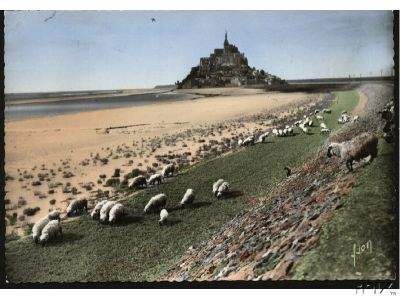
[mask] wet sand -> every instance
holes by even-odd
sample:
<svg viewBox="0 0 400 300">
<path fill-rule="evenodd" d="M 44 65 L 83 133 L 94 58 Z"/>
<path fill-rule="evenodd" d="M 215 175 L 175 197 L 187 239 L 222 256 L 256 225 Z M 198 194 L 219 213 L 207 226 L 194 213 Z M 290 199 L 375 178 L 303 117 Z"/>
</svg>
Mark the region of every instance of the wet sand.
<svg viewBox="0 0 400 300">
<path fill-rule="evenodd" d="M 267 120 L 261 121 L 254 116 L 263 112 L 269 112 L 275 116 L 289 115 L 301 108 L 314 103 L 323 97 L 322 93 L 310 95 L 299 93 L 264 93 L 258 89 L 220 89 L 190 90 L 190 93 L 202 93 L 209 96 L 193 100 L 184 100 L 177 102 L 159 103 L 135 107 L 87 112 L 20 121 L 5 122 L 5 166 L 6 174 L 14 179 L 6 181 L 6 198 L 10 203 L 6 205 L 7 215 L 17 212 L 18 217 L 23 215 L 23 210 L 28 207 L 40 207 L 40 211 L 33 216 L 17 221 L 14 226 L 7 226 L 7 234 L 14 230 L 20 235 L 25 225 L 47 214 L 49 209 L 58 208 L 64 211 L 69 200 L 89 196 L 97 189 L 114 191 L 110 188 L 104 186 L 105 180 L 99 181 L 99 174 L 106 174 L 108 180 L 117 168 L 121 169 L 121 176 L 136 168 L 146 171 L 160 172 L 166 160 L 191 164 L 208 157 L 206 152 L 201 150 L 202 146 L 211 140 L 220 141 L 224 138 L 234 138 L 241 134 L 251 134 L 255 129 L 266 130 L 271 127 L 271 122 Z M 76 188 L 77 195 L 66 191 Z M 105 158 L 109 161 L 105 165 L 100 160 Z M 51 199 L 55 199 L 55 205 L 50 204 Z M 39 180 L 40 185 L 31 185 Z M 223 95 L 210 97 L 210 94 Z M 70 178 L 68 172 L 74 174 Z"/>
</svg>

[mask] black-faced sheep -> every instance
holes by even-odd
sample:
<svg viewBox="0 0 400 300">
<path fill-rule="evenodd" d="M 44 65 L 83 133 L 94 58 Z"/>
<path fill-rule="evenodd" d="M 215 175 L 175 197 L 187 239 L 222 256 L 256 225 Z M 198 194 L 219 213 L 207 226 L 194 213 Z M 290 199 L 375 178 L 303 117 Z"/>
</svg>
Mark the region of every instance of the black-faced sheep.
<svg viewBox="0 0 400 300">
<path fill-rule="evenodd" d="M 67 208 L 66 213 L 67 211 L 67 216 L 69 217 L 82 211 L 85 210 L 87 211 L 87 199 L 83 199 L 85 198 L 81 199 L 71 201 L 71 202 Z"/>
<path fill-rule="evenodd" d="M 339 157 L 346 162 L 346 165 L 349 171 L 352 171 L 353 169 L 352 165 L 354 161 L 359 161 L 364 158 L 371 156 L 371 163 L 377 155 L 378 151 L 377 147 L 378 143 L 378 137 L 373 133 L 362 133 L 351 140 L 340 143 L 331 143 L 328 147 L 327 157 L 335 156 Z"/>
<path fill-rule="evenodd" d="M 151 211 L 158 211 L 166 207 L 167 201 L 167 196 L 164 194 L 159 194 L 153 197 L 152 197 L 146 205 L 144 209 L 144 213 L 147 213 Z"/>
<path fill-rule="evenodd" d="M 187 189 L 187 190 L 184 195 L 180 203 L 180 207 L 183 207 L 188 204 L 192 204 L 195 199 L 195 194 L 193 189 Z"/>
<path fill-rule="evenodd" d="M 168 221 L 168 211 L 166 209 L 162 209 L 160 212 L 160 218 L 159 223 L 160 227 L 162 225 L 166 225 Z"/>
<path fill-rule="evenodd" d="M 129 180 L 128 186 L 130 189 L 137 188 L 142 188 L 147 187 L 147 182 L 146 178 L 142 175 L 140 175 L 138 176 L 133 178 Z"/>
<path fill-rule="evenodd" d="M 58 234 L 62 235 L 62 230 L 60 222 L 57 220 L 51 220 L 51 221 L 47 223 L 47 224 L 43 229 L 39 239 L 41 244 L 44 246 L 46 244 L 51 240 L 55 238 Z"/>
</svg>

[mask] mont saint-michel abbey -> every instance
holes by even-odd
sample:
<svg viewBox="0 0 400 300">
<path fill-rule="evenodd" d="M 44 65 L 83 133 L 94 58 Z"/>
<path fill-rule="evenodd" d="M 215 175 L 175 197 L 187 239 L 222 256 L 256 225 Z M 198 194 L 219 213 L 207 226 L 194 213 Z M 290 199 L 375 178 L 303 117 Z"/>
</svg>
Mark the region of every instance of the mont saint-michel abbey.
<svg viewBox="0 0 400 300">
<path fill-rule="evenodd" d="M 213 53 L 208 57 L 200 58 L 200 62 L 198 66 L 193 67 L 188 75 L 180 82 L 178 82 L 178 87 L 186 89 L 208 87 L 230 87 L 255 84 L 267 84 L 269 85 L 284 82 L 279 77 L 269 74 L 263 70 L 259 70 L 249 67 L 247 58 L 246 58 L 244 53 L 241 53 L 235 45 L 229 43 L 227 33 L 226 31 L 225 34 L 224 47 L 215 49 Z"/>
</svg>

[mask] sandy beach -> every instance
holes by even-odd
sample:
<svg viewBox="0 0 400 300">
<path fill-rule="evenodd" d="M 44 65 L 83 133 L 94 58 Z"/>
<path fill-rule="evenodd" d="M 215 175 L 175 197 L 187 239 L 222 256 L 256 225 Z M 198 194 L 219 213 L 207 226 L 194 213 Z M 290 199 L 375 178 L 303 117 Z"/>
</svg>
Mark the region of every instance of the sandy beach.
<svg viewBox="0 0 400 300">
<path fill-rule="evenodd" d="M 119 109 L 103 110 L 19 121 L 5 122 L 5 168 L 8 179 L 6 183 L 6 214 L 17 213 L 19 220 L 12 226 L 7 226 L 7 234 L 14 230 L 21 235 L 26 224 L 34 222 L 47 213 L 49 209 L 57 208 L 64 212 L 69 200 L 91 196 L 97 189 L 114 191 L 105 185 L 105 180 L 100 180 L 99 175 L 104 173 L 107 179 L 112 176 L 116 168 L 121 169 L 121 177 L 135 168 L 151 173 L 160 171 L 167 160 L 178 164 L 192 164 L 209 157 L 205 152 L 205 144 L 213 140 L 218 142 L 225 138 L 234 138 L 241 134 L 250 134 L 255 130 L 268 130 L 271 126 L 271 120 L 259 120 L 256 116 L 261 113 L 271 113 L 271 119 L 291 114 L 322 99 L 323 94 L 281 93 L 265 93 L 260 90 L 235 88 L 190 90 L 191 95 L 197 92 L 208 96 L 203 98 Z M 23 217 L 23 210 L 29 207 L 41 208 L 33 217 Z M 219 154 L 231 149 L 221 149 Z M 188 91 L 178 91 L 183 94 Z"/>
</svg>

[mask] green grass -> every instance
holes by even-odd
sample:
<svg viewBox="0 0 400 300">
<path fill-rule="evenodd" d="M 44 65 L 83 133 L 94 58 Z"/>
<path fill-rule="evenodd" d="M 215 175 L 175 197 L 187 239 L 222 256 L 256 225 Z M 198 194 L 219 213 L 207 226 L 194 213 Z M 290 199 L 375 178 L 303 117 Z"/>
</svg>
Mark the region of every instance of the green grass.
<svg viewBox="0 0 400 300">
<path fill-rule="evenodd" d="M 393 144 L 388 144 L 381 138 L 378 147 L 378 158 L 361 170 L 356 179 L 355 185 L 348 195 L 341 199 L 343 205 L 335 214 L 331 221 L 324 226 L 321 236 L 315 248 L 308 252 L 295 270 L 293 279 L 308 280 L 320 279 L 318 280 L 362 279 L 366 280 L 389 279 L 394 277 L 396 240 L 395 233 L 395 206 L 394 202 L 395 182 L 393 182 L 394 162 Z M 356 256 L 355 268 L 353 257 L 353 245 L 356 244 L 356 249 L 369 241 L 372 243 L 372 253 L 365 253 Z"/>
<path fill-rule="evenodd" d="M 284 165 L 297 166 L 314 154 L 328 136 L 319 134 L 319 127 L 311 129 L 314 134 L 280 138 L 271 138 L 270 142 L 243 149 L 219 158 L 202 163 L 169 180 L 164 184 L 146 189 L 136 195 L 128 197 L 124 203 L 128 209 L 129 217 L 124 223 L 112 226 L 100 224 L 84 216 L 75 221 L 63 223 L 64 236 L 45 247 L 35 245 L 30 238 L 23 239 L 6 243 L 6 272 L 10 282 L 127 281 L 135 281 L 154 280 L 175 264 L 188 247 L 199 243 L 209 238 L 212 234 L 249 204 L 242 195 L 265 195 L 279 182 L 285 177 Z M 158 214 L 143 216 L 143 208 L 151 196 L 161 192 L 168 194 L 170 208 L 178 204 L 187 188 L 193 188 L 196 193 L 196 200 L 193 207 L 169 212 L 172 225 L 164 227 L 158 225 Z M 350 111 L 358 104 L 358 95 L 355 91 L 337 92 L 340 101 L 332 107 L 332 115 L 327 115 L 326 124 L 333 129 L 338 127 L 336 120 L 342 110 Z M 211 193 L 212 183 L 219 178 L 223 178 L 231 183 L 231 188 L 236 196 L 225 200 L 215 201 Z"/>
</svg>

